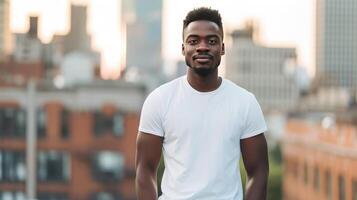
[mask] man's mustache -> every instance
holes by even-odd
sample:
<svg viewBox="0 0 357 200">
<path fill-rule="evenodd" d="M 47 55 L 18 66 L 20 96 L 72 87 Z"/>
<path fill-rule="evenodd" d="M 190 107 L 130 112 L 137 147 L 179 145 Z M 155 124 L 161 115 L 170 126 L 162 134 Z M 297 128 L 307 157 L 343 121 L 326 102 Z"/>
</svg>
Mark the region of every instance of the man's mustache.
<svg viewBox="0 0 357 200">
<path fill-rule="evenodd" d="M 195 55 L 194 54 L 193 59 L 202 58 L 206 58 L 213 59 L 213 56 L 207 53 L 200 53 Z"/>
</svg>

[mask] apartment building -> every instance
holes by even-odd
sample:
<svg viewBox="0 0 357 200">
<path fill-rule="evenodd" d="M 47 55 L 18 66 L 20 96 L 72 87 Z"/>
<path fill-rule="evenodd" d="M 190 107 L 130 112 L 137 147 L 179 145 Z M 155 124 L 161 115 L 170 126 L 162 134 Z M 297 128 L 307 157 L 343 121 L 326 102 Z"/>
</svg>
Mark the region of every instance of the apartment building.
<svg viewBox="0 0 357 200">
<path fill-rule="evenodd" d="M 146 95 L 146 89 L 142 84 L 119 81 L 95 81 L 89 84 L 77 85 L 60 89 L 56 88 L 50 84 L 38 83 L 31 96 L 26 88 L 19 87 L 15 88 L 8 87 L 0 89 L 0 200 L 23 200 L 28 199 L 26 195 L 26 184 L 28 167 L 26 163 L 26 138 L 28 123 L 34 121 L 36 137 L 36 184 L 32 187 L 36 189 L 36 197 L 40 200 L 132 200 L 136 199 L 135 192 L 135 142 L 141 107 Z M 29 106 L 33 107 L 35 119 L 28 120 Z"/>
<path fill-rule="evenodd" d="M 335 115 L 324 113 L 311 113 L 290 117 L 287 123 L 286 133 L 283 139 L 282 151 L 283 153 L 283 186 L 284 200 L 357 200 L 357 125 L 356 110 Z"/>
</svg>

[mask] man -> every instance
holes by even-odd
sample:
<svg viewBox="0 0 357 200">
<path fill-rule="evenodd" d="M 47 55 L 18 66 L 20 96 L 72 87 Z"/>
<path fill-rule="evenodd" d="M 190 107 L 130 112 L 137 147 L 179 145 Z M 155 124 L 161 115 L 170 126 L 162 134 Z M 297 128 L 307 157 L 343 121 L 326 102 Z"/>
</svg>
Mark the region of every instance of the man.
<svg viewBox="0 0 357 200">
<path fill-rule="evenodd" d="M 267 129 L 260 107 L 254 96 L 249 92 L 229 81 L 218 76 L 218 67 L 222 56 L 225 52 L 223 40 L 223 29 L 220 15 L 217 10 L 213 10 L 209 8 L 198 8 L 188 13 L 184 21 L 182 52 L 188 66 L 187 75 L 174 80 L 161 86 L 155 90 L 147 97 L 142 110 L 137 141 L 136 164 L 136 189 L 139 200 L 157 200 L 157 170 L 161 154 L 163 153 L 165 169 L 162 181 L 162 194 L 158 199 L 163 200 L 243 200 L 243 195 L 239 165 L 240 153 L 242 156 L 247 174 L 246 194 L 245 200 L 261 200 L 266 199 L 267 178 L 269 169 L 268 165 L 267 146 L 263 132 Z"/>
</svg>

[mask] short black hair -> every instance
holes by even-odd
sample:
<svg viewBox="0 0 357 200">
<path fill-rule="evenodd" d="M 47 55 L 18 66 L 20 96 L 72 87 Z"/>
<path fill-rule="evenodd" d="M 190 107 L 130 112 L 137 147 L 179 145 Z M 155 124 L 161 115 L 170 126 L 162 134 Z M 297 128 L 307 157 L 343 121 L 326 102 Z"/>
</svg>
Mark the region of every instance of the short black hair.
<svg viewBox="0 0 357 200">
<path fill-rule="evenodd" d="M 223 28 L 221 16 L 218 10 L 212 9 L 208 7 L 201 7 L 193 9 L 189 12 L 188 13 L 183 21 L 183 30 L 192 22 L 201 20 L 205 20 L 213 22 L 218 25 L 223 37 Z"/>
</svg>

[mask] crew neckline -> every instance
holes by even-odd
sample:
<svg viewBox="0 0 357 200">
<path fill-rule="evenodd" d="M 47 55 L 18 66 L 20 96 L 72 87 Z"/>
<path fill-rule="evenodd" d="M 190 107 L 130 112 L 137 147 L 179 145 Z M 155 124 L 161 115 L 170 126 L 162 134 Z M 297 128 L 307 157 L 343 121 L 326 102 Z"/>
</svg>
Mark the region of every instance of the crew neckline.
<svg viewBox="0 0 357 200">
<path fill-rule="evenodd" d="M 221 83 L 218 88 L 215 89 L 215 90 L 204 92 L 199 91 L 193 88 L 189 83 L 187 77 L 187 75 L 186 75 L 182 77 L 182 81 L 184 86 L 189 90 L 194 93 L 201 95 L 211 95 L 216 93 L 223 89 L 225 85 L 225 80 L 222 76 L 221 79 L 222 79 Z"/>
</svg>

